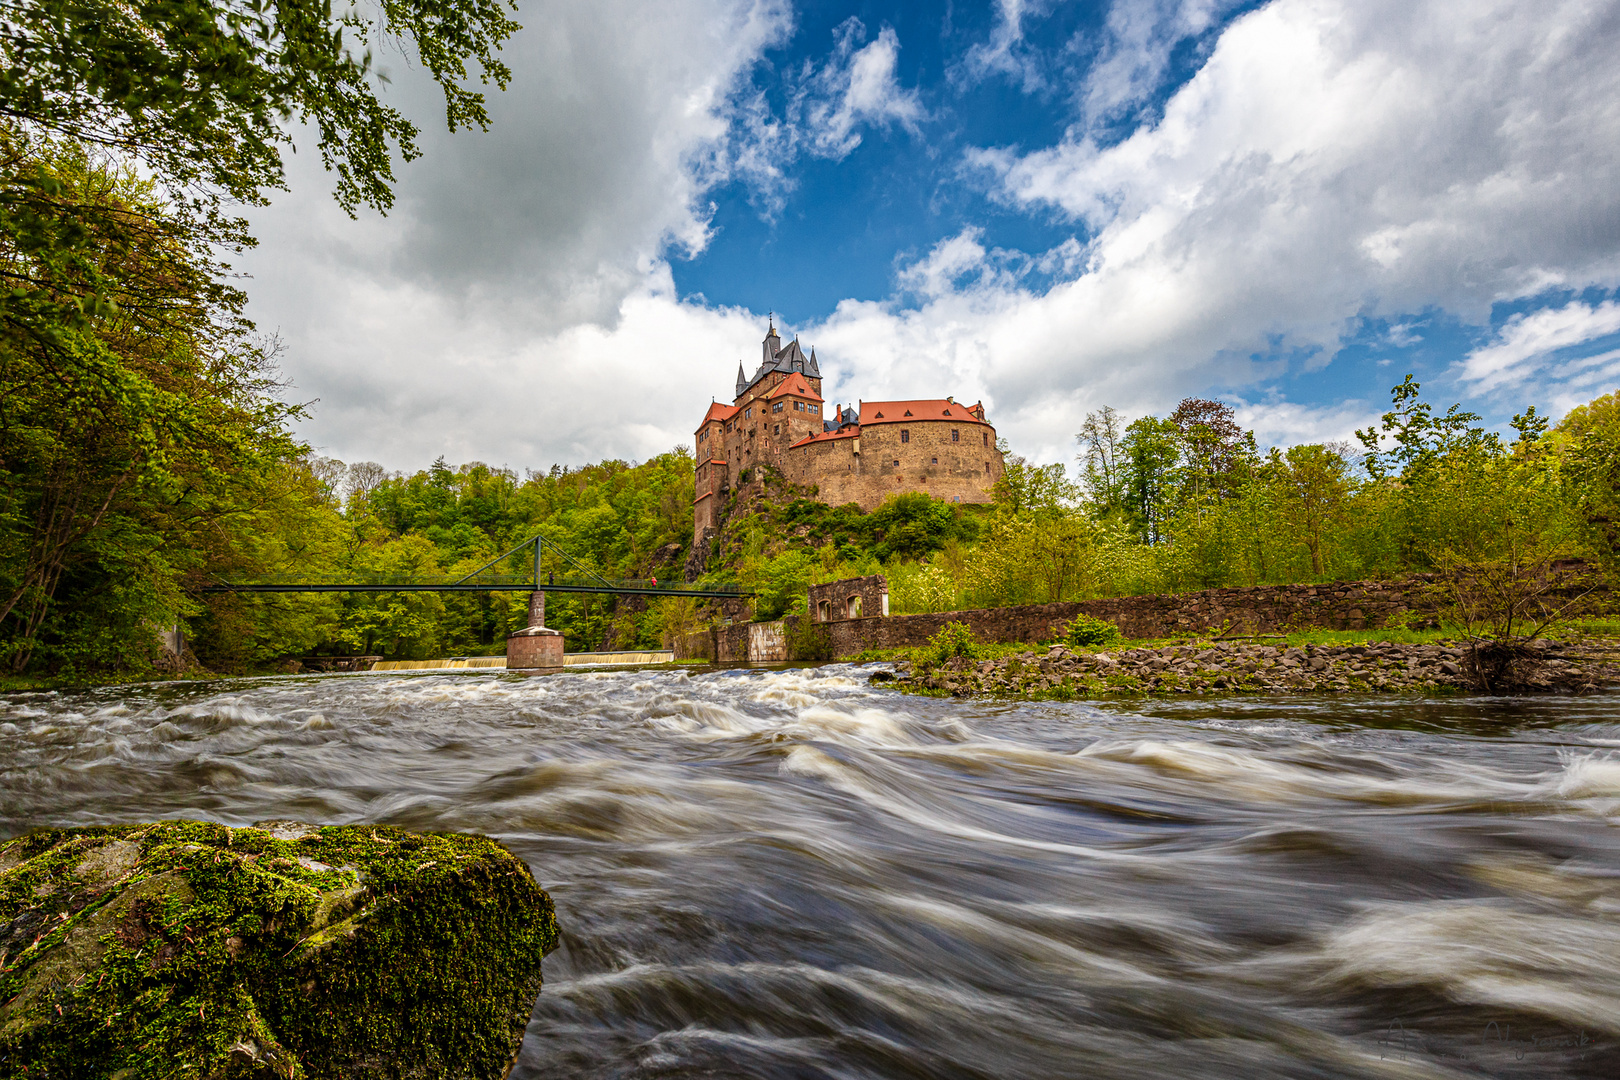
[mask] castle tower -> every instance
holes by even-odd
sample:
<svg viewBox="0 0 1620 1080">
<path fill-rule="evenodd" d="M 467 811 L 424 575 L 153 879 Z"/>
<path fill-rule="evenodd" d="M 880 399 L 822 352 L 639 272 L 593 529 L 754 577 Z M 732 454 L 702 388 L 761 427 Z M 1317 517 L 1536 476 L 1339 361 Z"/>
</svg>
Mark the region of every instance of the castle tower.
<svg viewBox="0 0 1620 1080">
<path fill-rule="evenodd" d="M 762 364 L 767 368 L 772 365 L 781 349 L 781 340 L 774 326 L 774 317 L 772 317 L 767 334 L 762 343 Z"/>
</svg>

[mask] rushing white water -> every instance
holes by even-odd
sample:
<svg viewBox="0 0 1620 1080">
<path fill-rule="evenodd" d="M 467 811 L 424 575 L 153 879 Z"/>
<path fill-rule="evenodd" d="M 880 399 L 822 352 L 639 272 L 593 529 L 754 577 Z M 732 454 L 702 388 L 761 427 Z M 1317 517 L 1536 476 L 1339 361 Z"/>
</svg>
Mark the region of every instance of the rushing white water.
<svg viewBox="0 0 1620 1080">
<path fill-rule="evenodd" d="M 0 698 L 0 835 L 37 826 L 192 816 L 243 824 L 271 817 L 489 832 L 520 853 L 555 899 L 563 932 L 514 1077 L 1616 1077 L 1620 1064 L 1620 700 L 1233 699 L 1150 705 L 1008 704 L 911 698 L 867 687 L 865 669 L 836 665 L 813 669 L 567 674 L 529 680 L 501 674 L 286 678 Z"/>
</svg>

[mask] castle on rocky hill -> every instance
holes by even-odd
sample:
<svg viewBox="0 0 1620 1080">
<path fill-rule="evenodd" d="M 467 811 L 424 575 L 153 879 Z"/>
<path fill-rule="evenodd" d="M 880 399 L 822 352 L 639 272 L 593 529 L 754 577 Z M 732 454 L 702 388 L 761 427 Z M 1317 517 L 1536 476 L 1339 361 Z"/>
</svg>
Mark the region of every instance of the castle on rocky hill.
<svg viewBox="0 0 1620 1080">
<path fill-rule="evenodd" d="M 986 420 L 983 404 L 963 405 L 951 398 L 872 402 L 826 408 L 820 393 L 822 379 L 814 350 L 807 356 L 795 338 L 784 346 L 772 322 L 762 345 L 762 364 L 750 379 L 739 364 L 733 404 L 713 403 L 695 433 L 694 556 L 720 528 L 722 507 L 729 496 L 763 486 L 763 466 L 772 466 L 792 484 L 816 487 L 816 500 L 833 506 L 854 502 L 868 512 L 892 494 L 917 491 L 951 502 L 986 503 L 1003 467 L 994 429 Z"/>
</svg>

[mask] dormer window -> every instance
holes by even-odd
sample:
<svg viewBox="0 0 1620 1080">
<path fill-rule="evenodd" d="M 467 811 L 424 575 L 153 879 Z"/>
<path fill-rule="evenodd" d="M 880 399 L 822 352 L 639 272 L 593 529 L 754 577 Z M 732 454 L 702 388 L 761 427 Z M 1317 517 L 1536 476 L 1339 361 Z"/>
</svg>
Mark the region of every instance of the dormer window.
<svg viewBox="0 0 1620 1080">
<path fill-rule="evenodd" d="M 904 414 L 905 417 L 910 417 L 914 414 L 908 409 Z"/>
<path fill-rule="evenodd" d="M 952 415 L 949 409 L 943 410 L 943 415 L 948 416 Z"/>
<path fill-rule="evenodd" d="M 883 419 L 883 414 L 879 411 L 875 416 L 876 419 Z"/>
</svg>

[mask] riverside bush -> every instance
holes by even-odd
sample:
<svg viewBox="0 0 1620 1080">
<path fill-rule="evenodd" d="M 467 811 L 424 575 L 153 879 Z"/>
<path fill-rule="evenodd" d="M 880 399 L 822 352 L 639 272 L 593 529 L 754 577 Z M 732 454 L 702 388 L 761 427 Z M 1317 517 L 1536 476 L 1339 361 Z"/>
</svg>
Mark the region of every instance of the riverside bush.
<svg viewBox="0 0 1620 1080">
<path fill-rule="evenodd" d="M 928 663 L 939 665 L 957 657 L 977 660 L 983 653 L 983 648 L 970 627 L 963 622 L 950 622 L 930 638 L 921 658 Z"/>
<path fill-rule="evenodd" d="M 1072 647 L 1084 647 L 1114 645 L 1122 642 L 1124 638 L 1118 626 L 1108 621 L 1081 613 L 1063 627 L 1062 640 Z"/>
</svg>

